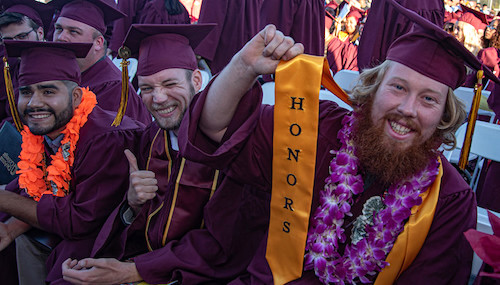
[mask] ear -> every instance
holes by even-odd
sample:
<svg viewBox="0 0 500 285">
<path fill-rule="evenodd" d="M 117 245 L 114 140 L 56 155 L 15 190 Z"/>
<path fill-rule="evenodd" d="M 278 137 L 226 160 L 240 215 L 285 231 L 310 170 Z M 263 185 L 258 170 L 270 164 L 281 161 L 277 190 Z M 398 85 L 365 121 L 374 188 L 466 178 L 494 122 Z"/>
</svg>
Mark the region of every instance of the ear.
<svg viewBox="0 0 500 285">
<path fill-rule="evenodd" d="M 81 87 L 78 86 L 74 88 L 72 92 L 73 106 L 76 109 L 79 105 L 81 102 L 83 94 L 83 91 Z"/>
<path fill-rule="evenodd" d="M 194 87 L 196 93 L 198 93 L 202 87 L 203 79 L 201 72 L 199 69 L 197 69 L 193 71 L 191 81 Z"/>
<path fill-rule="evenodd" d="M 37 35 L 39 40 L 41 41 L 45 41 L 44 34 L 43 26 L 42 28 L 41 26 L 37 28 L 35 32 L 36 32 Z"/>
<path fill-rule="evenodd" d="M 94 48 L 96 51 L 100 51 L 104 49 L 104 37 L 101 35 L 97 37 L 94 40 Z"/>
</svg>

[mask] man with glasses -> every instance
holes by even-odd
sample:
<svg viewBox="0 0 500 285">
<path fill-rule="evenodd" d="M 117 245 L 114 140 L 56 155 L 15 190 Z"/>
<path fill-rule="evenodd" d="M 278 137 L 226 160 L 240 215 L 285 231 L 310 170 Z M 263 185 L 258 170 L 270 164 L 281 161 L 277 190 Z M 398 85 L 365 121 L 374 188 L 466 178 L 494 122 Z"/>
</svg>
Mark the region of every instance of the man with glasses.
<svg viewBox="0 0 500 285">
<path fill-rule="evenodd" d="M 49 26 L 53 13 L 53 8 L 40 2 L 33 0 L 1 1 L 4 9 L 0 16 L 0 40 L 22 40 L 39 41 L 44 40 L 44 27 Z M 4 84 L 3 72 L 0 72 L 0 121 L 11 120 L 11 116 L 7 100 L 7 96 Z M 10 72 L 13 82 L 13 87 L 17 90 L 18 63 L 18 59 L 9 59 Z M 0 46 L 0 57 L 4 56 L 3 46 Z"/>
</svg>

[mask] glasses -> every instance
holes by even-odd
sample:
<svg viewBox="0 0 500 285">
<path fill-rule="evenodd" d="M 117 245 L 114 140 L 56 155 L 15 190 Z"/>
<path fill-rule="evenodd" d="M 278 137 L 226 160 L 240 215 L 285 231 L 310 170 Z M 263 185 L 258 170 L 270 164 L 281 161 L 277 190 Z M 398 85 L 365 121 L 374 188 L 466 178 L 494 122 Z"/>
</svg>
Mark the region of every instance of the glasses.
<svg viewBox="0 0 500 285">
<path fill-rule="evenodd" d="M 497 30 L 497 27 L 496 27 L 492 25 L 489 25 L 486 27 L 492 30 Z"/>
<path fill-rule="evenodd" d="M 13 37 L 3 37 L 0 39 L 5 40 L 25 40 L 29 37 L 28 36 L 30 33 L 35 31 L 35 29 L 31 29 L 31 30 L 27 32 L 21 33 Z"/>
</svg>

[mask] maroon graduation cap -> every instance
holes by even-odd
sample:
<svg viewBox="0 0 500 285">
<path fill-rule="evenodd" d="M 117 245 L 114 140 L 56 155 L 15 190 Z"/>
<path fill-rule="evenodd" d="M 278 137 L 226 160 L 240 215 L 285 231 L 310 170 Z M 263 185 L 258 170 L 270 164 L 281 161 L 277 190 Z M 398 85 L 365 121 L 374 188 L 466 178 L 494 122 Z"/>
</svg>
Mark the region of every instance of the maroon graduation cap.
<svg viewBox="0 0 500 285">
<path fill-rule="evenodd" d="M 2 14 L 7 12 L 12 13 L 18 13 L 26 16 L 35 22 L 39 26 L 43 27 L 46 31 L 50 24 L 55 10 L 53 6 L 42 3 L 38 1 L 32 0 L 2 0 L 0 1 L 2 8 Z"/>
<path fill-rule="evenodd" d="M 461 9 L 463 13 L 462 16 L 467 13 L 471 13 L 472 14 L 478 19 L 479 19 L 482 24 L 488 25 L 490 21 L 494 18 L 493 17 L 482 12 L 471 8 L 465 5 L 461 4 L 460 5 L 460 9 Z"/>
<path fill-rule="evenodd" d="M 216 25 L 214 24 L 198 24 L 194 25 L 186 24 L 176 24 L 172 25 L 156 24 L 133 24 L 129 30 L 123 45 L 131 50 L 132 54 L 138 54 L 138 64 L 137 75 L 142 76 L 147 76 L 168 68 L 181 68 L 191 70 L 197 69 L 197 62 L 196 57 L 193 51 L 207 35 Z"/>
<path fill-rule="evenodd" d="M 462 85 L 465 79 L 466 72 L 464 64 L 475 70 L 483 70 L 486 77 L 500 84 L 500 80 L 486 67 L 484 67 L 478 59 L 458 41 L 451 35 L 446 32 L 440 27 L 430 22 L 413 11 L 409 10 L 392 0 L 386 0 L 400 13 L 404 15 L 414 23 L 413 30 L 399 38 L 390 46 L 386 59 L 398 62 L 407 66 L 424 75 L 455 89 Z"/>
<path fill-rule="evenodd" d="M 403 7 L 393 0 L 387 0 L 395 9 L 415 23 L 413 30 L 397 39 L 391 46 L 388 51 L 387 59 L 398 62 L 426 76 L 455 89 L 462 85 L 465 79 L 466 72 L 464 64 L 475 70 L 483 70 L 485 76 L 496 83 L 494 93 L 498 93 L 500 80 L 494 74 L 490 69 L 480 63 L 476 57 L 451 35 L 446 32 L 440 27 L 430 22 L 414 12 Z M 474 97 L 475 103 L 469 113 L 468 124 L 466 134 L 462 148 L 459 163 L 459 168 L 464 170 L 467 164 L 471 142 L 479 105 L 480 91 L 479 87 Z M 492 94 L 489 98 L 498 96 L 498 94 Z"/>
<path fill-rule="evenodd" d="M 59 17 L 63 17 L 84 23 L 96 29 L 104 35 L 106 32 L 106 25 L 111 23 L 115 20 L 125 16 L 125 14 L 118 10 L 114 0 L 54 0 L 49 3 L 61 10 Z"/>
<path fill-rule="evenodd" d="M 10 57 L 21 57 L 19 76 L 19 86 L 25 86 L 45 81 L 60 80 L 67 80 L 80 84 L 80 69 L 75 58 L 85 58 L 92 45 L 91 43 L 73 43 L 51 42 L 4 40 L 7 55 Z"/>
<path fill-rule="evenodd" d="M 364 17 L 365 13 L 365 11 L 356 7 L 351 5 L 350 7 L 350 11 L 349 12 L 346 16 L 346 18 L 350 17 L 354 17 L 358 23 L 359 23 L 362 18 Z"/>
</svg>

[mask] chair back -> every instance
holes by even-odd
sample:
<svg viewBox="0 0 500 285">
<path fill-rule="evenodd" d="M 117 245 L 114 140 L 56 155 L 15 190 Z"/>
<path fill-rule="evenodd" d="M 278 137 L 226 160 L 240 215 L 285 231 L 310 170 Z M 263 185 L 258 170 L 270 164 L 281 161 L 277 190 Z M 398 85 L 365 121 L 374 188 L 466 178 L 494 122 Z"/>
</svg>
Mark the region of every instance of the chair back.
<svg viewBox="0 0 500 285">
<path fill-rule="evenodd" d="M 359 77 L 359 71 L 347 70 L 341 70 L 334 74 L 333 78 L 338 85 L 345 91 L 348 93 L 351 92 L 357 81 Z"/>
</svg>

